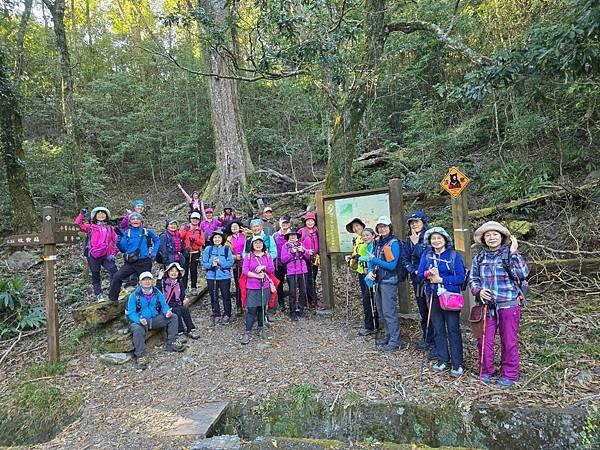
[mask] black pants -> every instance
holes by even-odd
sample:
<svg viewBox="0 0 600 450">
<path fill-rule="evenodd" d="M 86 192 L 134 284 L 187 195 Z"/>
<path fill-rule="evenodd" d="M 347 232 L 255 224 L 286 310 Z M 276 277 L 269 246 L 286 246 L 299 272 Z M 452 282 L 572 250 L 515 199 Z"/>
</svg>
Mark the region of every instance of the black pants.
<svg viewBox="0 0 600 450">
<path fill-rule="evenodd" d="M 370 289 L 365 282 L 365 274 L 359 274 L 358 275 L 361 292 L 361 297 L 364 315 L 364 328 L 371 331 L 378 329 L 378 316 L 375 299 L 374 289 Z"/>
<path fill-rule="evenodd" d="M 89 269 L 91 273 L 92 283 L 94 295 L 98 295 L 102 294 L 101 279 L 100 272 L 102 266 L 108 271 L 109 275 L 109 281 L 112 281 L 113 276 L 117 272 L 117 268 L 114 260 L 109 260 L 105 257 L 95 258 L 90 255 L 87 257 Z"/>
<path fill-rule="evenodd" d="M 279 280 L 279 284 L 277 287 L 277 294 L 278 304 L 281 310 L 285 307 L 284 284 L 286 277 L 286 265 L 279 260 L 277 262 L 275 273 L 276 278 Z M 289 286 L 289 280 L 288 283 Z"/>
<path fill-rule="evenodd" d="M 242 309 L 241 299 L 241 295 L 239 283 L 239 278 L 241 274 L 242 270 L 241 264 L 240 264 L 235 263 L 232 269 L 233 278 L 235 287 L 235 297 L 236 307 L 238 311 Z"/>
<path fill-rule="evenodd" d="M 109 300 L 113 302 L 117 302 L 123 281 L 127 279 L 132 275 L 138 276 L 143 272 L 152 270 L 152 258 L 145 258 L 139 260 L 134 263 L 125 263 L 114 275 L 110 285 L 109 296 Z"/>
<path fill-rule="evenodd" d="M 230 283 L 230 279 L 216 280 L 207 279 L 208 288 L 211 298 L 211 304 L 213 317 L 221 317 L 221 310 L 217 292 L 220 291 L 223 301 L 223 316 L 231 316 L 231 306 Z"/>
<path fill-rule="evenodd" d="M 197 252 L 195 253 L 189 253 L 187 259 L 188 264 L 183 267 L 185 270 L 185 274 L 182 280 L 184 286 L 187 288 L 188 284 L 188 279 L 191 280 L 191 289 L 197 288 L 198 274 L 198 270 L 199 260 L 201 256 L 201 252 Z"/>
<path fill-rule="evenodd" d="M 257 307 L 248 307 L 246 316 L 245 321 L 245 328 L 247 332 L 251 331 L 254 322 L 258 315 L 258 327 L 264 327 L 264 315 L 262 305 Z"/>
<path fill-rule="evenodd" d="M 306 274 L 297 274 L 295 275 L 289 275 L 287 276 L 289 287 L 289 291 L 290 311 L 293 316 L 298 309 L 301 313 L 303 313 L 306 306 L 306 288 L 305 284 Z M 299 296 L 296 295 L 298 290 Z"/>
<path fill-rule="evenodd" d="M 306 289 L 307 293 L 308 301 L 310 305 L 314 305 L 318 301 L 316 287 L 316 279 L 319 267 L 315 265 L 309 264 L 308 271 L 306 278 Z"/>
<path fill-rule="evenodd" d="M 196 328 L 192 320 L 190 311 L 188 307 L 184 305 L 180 304 L 172 305 L 171 304 L 171 308 L 176 315 L 177 313 L 178 321 L 178 333 L 182 333 L 186 331 L 186 327 L 188 332 Z M 183 326 L 185 322 L 185 327 Z"/>
<path fill-rule="evenodd" d="M 435 332 L 434 340 L 435 344 L 435 350 L 439 363 L 451 363 L 454 370 L 463 365 L 463 345 L 460 324 L 460 311 L 450 311 L 441 309 L 438 296 L 434 296 L 432 304 L 431 318 Z"/>
<path fill-rule="evenodd" d="M 434 344 L 435 340 L 434 339 L 435 333 L 433 325 L 433 321 L 430 319 L 429 327 L 427 327 L 427 324 L 429 312 L 429 298 L 425 295 L 424 290 L 423 284 L 417 282 L 413 282 L 413 287 L 419 312 L 421 317 L 421 321 L 420 322 L 423 334 L 423 341 L 429 344 Z"/>
</svg>

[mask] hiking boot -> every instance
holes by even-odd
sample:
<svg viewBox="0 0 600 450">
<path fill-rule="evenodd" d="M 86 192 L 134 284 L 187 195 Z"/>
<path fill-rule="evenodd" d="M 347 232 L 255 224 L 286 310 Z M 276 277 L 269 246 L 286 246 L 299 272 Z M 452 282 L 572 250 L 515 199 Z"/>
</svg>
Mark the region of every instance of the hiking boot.
<svg viewBox="0 0 600 450">
<path fill-rule="evenodd" d="M 325 309 L 325 305 L 319 300 L 317 300 L 314 305 L 317 310 L 323 310 Z"/>
<path fill-rule="evenodd" d="M 250 340 L 250 336 L 248 332 L 244 332 L 240 338 L 240 342 L 243 346 L 244 345 L 248 344 Z"/>
<path fill-rule="evenodd" d="M 431 349 L 433 345 L 423 341 L 421 342 L 420 342 L 415 345 L 415 349 L 421 351 L 426 351 Z"/>
<path fill-rule="evenodd" d="M 433 365 L 432 370 L 434 372 L 442 372 L 446 370 L 447 370 L 448 366 L 447 363 L 443 362 L 438 362 L 437 364 Z"/>
<path fill-rule="evenodd" d="M 510 380 L 503 377 L 504 378 L 500 378 L 496 383 L 497 386 L 503 388 L 508 388 L 512 387 L 515 383 L 515 381 L 514 380 Z"/>
<path fill-rule="evenodd" d="M 179 332 L 177 337 L 176 340 L 180 342 L 182 344 L 184 344 L 188 342 L 188 340 L 184 333 L 183 332 Z"/>
<path fill-rule="evenodd" d="M 146 369 L 148 365 L 147 358 L 144 356 L 140 356 L 135 358 L 134 366 L 136 370 L 144 370 Z"/>
<path fill-rule="evenodd" d="M 291 320 L 295 322 L 298 321 L 298 316 L 294 311 L 291 315 Z"/>
<path fill-rule="evenodd" d="M 386 338 L 376 339 L 376 346 L 380 346 L 382 347 L 388 345 L 389 341 L 390 340 Z"/>
<path fill-rule="evenodd" d="M 375 333 L 375 330 L 370 330 L 365 328 L 361 328 L 358 332 L 358 336 L 363 336 L 363 337 L 371 335 Z"/>
<path fill-rule="evenodd" d="M 165 350 L 168 352 L 182 352 L 186 349 L 185 348 L 178 340 L 175 340 L 175 342 L 169 343 L 166 344 Z"/>
<path fill-rule="evenodd" d="M 399 347 L 394 345 L 387 344 L 387 345 L 379 347 L 378 350 L 382 352 L 394 352 L 394 351 L 398 350 Z"/>
<path fill-rule="evenodd" d="M 457 378 L 461 377 L 464 373 L 464 368 L 461 366 L 460 366 L 456 369 L 452 369 L 450 374 L 451 374 L 452 377 Z"/>
<path fill-rule="evenodd" d="M 105 302 L 106 300 L 105 296 L 102 294 L 98 294 L 96 297 L 97 301 L 100 303 Z"/>
<path fill-rule="evenodd" d="M 188 336 L 192 339 L 196 340 L 200 338 L 201 337 L 199 332 L 197 329 L 193 329 L 188 332 Z"/>
<path fill-rule="evenodd" d="M 486 384 L 488 384 L 491 380 L 492 382 L 492 374 L 483 374 L 481 378 L 481 381 Z"/>
<path fill-rule="evenodd" d="M 228 325 L 230 321 L 230 317 L 226 315 L 222 317 L 221 321 L 221 325 Z"/>
<path fill-rule="evenodd" d="M 265 333 L 263 327 L 258 327 L 256 333 L 258 337 L 262 339 L 266 339 L 267 338 Z"/>
<path fill-rule="evenodd" d="M 212 317 L 213 325 L 214 326 L 215 326 L 219 324 L 220 324 L 220 320 L 221 320 L 220 316 L 214 316 Z"/>
</svg>

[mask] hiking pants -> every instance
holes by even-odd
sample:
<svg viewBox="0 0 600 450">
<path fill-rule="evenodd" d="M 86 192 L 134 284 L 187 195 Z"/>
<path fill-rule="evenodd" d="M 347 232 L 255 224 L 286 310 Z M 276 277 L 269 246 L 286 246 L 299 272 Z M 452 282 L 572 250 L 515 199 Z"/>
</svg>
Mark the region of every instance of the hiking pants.
<svg viewBox="0 0 600 450">
<path fill-rule="evenodd" d="M 365 274 L 358 273 L 358 277 L 361 294 L 361 298 L 363 307 L 364 319 L 364 329 L 372 331 L 377 328 L 378 316 L 372 291 L 368 287 L 365 281 Z"/>
<path fill-rule="evenodd" d="M 170 344 L 174 343 L 177 337 L 178 329 L 178 317 L 176 314 L 172 314 L 170 318 L 166 318 L 163 314 L 159 314 L 158 316 L 148 319 L 148 323 L 146 326 L 136 323 L 131 323 L 132 336 L 134 348 L 134 354 L 136 357 L 140 357 L 144 355 L 145 347 L 145 339 L 148 331 L 167 328 L 167 336 L 166 343 Z"/>
<path fill-rule="evenodd" d="M 521 311 L 519 306 L 515 306 L 496 310 L 494 315 L 487 317 L 485 333 L 485 345 L 483 363 L 483 375 L 493 375 L 494 371 L 494 343 L 496 334 L 499 330 L 500 337 L 501 353 L 501 377 L 514 381 L 518 380 L 519 376 L 519 348 L 518 335 Z M 481 346 L 483 338 L 479 338 L 478 341 L 479 357 L 481 362 Z"/>
<path fill-rule="evenodd" d="M 213 317 L 221 317 L 221 310 L 218 296 L 219 290 L 223 299 L 223 315 L 230 317 L 231 315 L 231 306 L 230 283 L 230 279 L 215 280 L 207 279 L 208 289 L 210 294 L 211 300 L 212 313 Z"/>
<path fill-rule="evenodd" d="M 109 281 L 112 281 L 113 277 L 117 271 L 117 268 L 115 262 L 107 259 L 107 257 L 95 258 L 90 255 L 87 258 L 89 267 L 91 274 L 93 290 L 95 296 L 101 295 L 103 292 L 101 284 L 101 277 L 100 275 L 101 267 L 103 267 L 108 271 L 109 275 Z"/>
<path fill-rule="evenodd" d="M 245 326 L 246 332 L 251 331 L 255 320 L 258 320 L 258 326 L 259 328 L 264 326 L 264 314 L 262 305 L 255 307 L 248 307 L 246 316 L 245 321 Z"/>
<path fill-rule="evenodd" d="M 184 277 L 182 279 L 183 284 L 187 289 L 188 283 L 188 279 L 192 280 L 191 281 L 191 289 L 197 288 L 198 274 L 198 270 L 199 260 L 201 256 L 201 252 L 199 251 L 195 253 L 189 253 L 188 258 L 188 264 L 184 267 L 185 271 Z"/>
<path fill-rule="evenodd" d="M 460 311 L 449 311 L 441 309 L 438 296 L 434 294 L 432 305 L 431 318 L 434 329 L 435 352 L 438 358 L 438 363 L 452 363 L 452 368 L 456 370 L 463 365 L 463 345 L 460 327 Z"/>
<path fill-rule="evenodd" d="M 308 269 L 308 273 L 306 275 L 306 288 L 309 305 L 314 305 L 318 300 L 317 296 L 316 283 L 316 279 L 319 267 L 319 266 L 308 264 L 309 265 Z"/>
<path fill-rule="evenodd" d="M 235 297 L 236 307 L 238 311 L 242 311 L 241 296 L 240 287 L 239 283 L 239 279 L 242 271 L 241 262 L 240 260 L 240 264 L 237 263 L 233 265 L 232 269 L 232 273 L 235 287 Z"/>
<path fill-rule="evenodd" d="M 293 316 L 298 309 L 302 315 L 306 306 L 306 291 L 304 281 L 306 275 L 300 274 L 295 275 L 289 275 L 287 276 L 289 287 L 289 296 L 290 312 Z M 296 294 L 299 293 L 299 296 Z"/>
<path fill-rule="evenodd" d="M 384 320 L 386 328 L 386 333 L 385 340 L 387 340 L 389 346 L 399 347 L 400 343 L 400 328 L 399 317 L 397 311 L 397 284 L 393 284 L 379 283 L 376 295 L 376 300 L 377 310 L 380 311 Z"/>
<path fill-rule="evenodd" d="M 434 345 L 434 337 L 435 333 L 432 320 L 430 319 L 429 327 L 427 327 L 428 316 L 429 312 L 429 297 L 427 297 L 424 291 L 424 287 L 422 283 L 412 281 L 412 283 L 418 308 L 420 315 L 421 319 L 420 323 L 423 334 L 423 341 L 429 344 Z"/>
<path fill-rule="evenodd" d="M 132 275 L 138 276 L 143 272 L 152 270 L 152 258 L 145 258 L 139 260 L 134 263 L 126 263 L 114 274 L 110 285 L 109 296 L 109 300 L 113 302 L 117 302 L 123 281 L 127 279 Z"/>
<path fill-rule="evenodd" d="M 178 321 L 178 333 L 182 333 L 187 331 L 188 332 L 196 328 L 192 320 L 190 311 L 188 307 L 184 305 L 178 304 L 176 305 L 171 305 L 171 308 L 176 315 L 177 313 Z M 185 327 L 183 326 L 185 322 Z"/>
<path fill-rule="evenodd" d="M 279 284 L 277 287 L 277 297 L 279 308 L 283 309 L 285 306 L 284 283 L 286 278 L 286 264 L 282 263 L 281 260 L 277 259 L 275 271 L 275 277 L 279 280 Z M 289 285 L 289 279 L 288 282 Z"/>
</svg>

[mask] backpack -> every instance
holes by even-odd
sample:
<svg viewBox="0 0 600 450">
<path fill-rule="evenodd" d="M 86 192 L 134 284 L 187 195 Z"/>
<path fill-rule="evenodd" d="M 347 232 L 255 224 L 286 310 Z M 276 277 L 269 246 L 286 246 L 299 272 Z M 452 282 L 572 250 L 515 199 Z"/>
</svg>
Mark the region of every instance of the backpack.
<svg viewBox="0 0 600 450">
<path fill-rule="evenodd" d="M 402 253 L 403 249 L 403 242 L 398 240 L 397 238 L 392 239 L 384 245 L 382 251 L 382 256 L 386 247 L 389 247 L 391 253 L 391 247 L 394 242 L 398 242 L 400 247 L 400 252 L 395 270 L 398 277 L 398 282 L 403 282 L 407 280 L 408 276 L 408 272 L 402 263 L 401 258 Z"/>
<path fill-rule="evenodd" d="M 529 284 L 526 279 L 522 280 L 513 273 L 510 261 L 509 248 L 504 248 L 501 255 L 502 265 L 508 276 L 516 288 L 519 293 L 522 297 L 523 303 L 525 306 Z M 475 259 L 478 267 L 479 267 L 484 257 L 484 251 L 480 251 Z"/>
<path fill-rule="evenodd" d="M 159 264 L 163 264 L 164 262 L 163 256 L 161 252 L 159 250 L 156 255 L 155 261 Z M 167 239 L 174 239 L 170 237 L 169 236 L 166 232 L 162 232 L 160 236 L 158 237 L 165 235 Z M 185 244 L 184 239 L 180 237 L 181 242 L 182 250 L 185 248 Z"/>
<path fill-rule="evenodd" d="M 135 292 L 136 309 L 136 313 L 138 314 L 140 313 L 142 308 L 141 303 L 141 295 L 140 293 L 137 289 Z M 156 304 L 156 308 L 159 314 L 161 313 L 161 305 L 160 301 L 157 300 Z M 154 295 L 158 295 L 158 292 L 160 292 L 156 287 L 152 287 L 153 293 Z"/>
</svg>

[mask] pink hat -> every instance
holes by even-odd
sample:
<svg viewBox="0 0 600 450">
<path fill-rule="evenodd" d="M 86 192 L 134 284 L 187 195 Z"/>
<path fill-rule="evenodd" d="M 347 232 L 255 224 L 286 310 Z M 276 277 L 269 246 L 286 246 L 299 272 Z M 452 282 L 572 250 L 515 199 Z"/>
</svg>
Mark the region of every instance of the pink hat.
<svg viewBox="0 0 600 450">
<path fill-rule="evenodd" d="M 214 212 L 213 208 L 208 207 L 210 208 L 205 208 L 205 213 L 212 213 Z"/>
<path fill-rule="evenodd" d="M 309 219 L 317 220 L 316 219 L 316 214 L 313 212 L 307 212 L 304 217 L 304 219 L 305 221 Z"/>
</svg>

